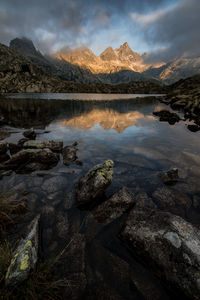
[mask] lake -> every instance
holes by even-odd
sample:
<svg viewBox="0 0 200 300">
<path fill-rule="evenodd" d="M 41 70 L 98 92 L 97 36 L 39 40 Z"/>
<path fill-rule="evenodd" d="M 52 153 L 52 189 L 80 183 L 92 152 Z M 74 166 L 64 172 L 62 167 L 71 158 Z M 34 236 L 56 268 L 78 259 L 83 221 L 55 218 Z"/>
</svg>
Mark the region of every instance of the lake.
<svg viewBox="0 0 200 300">
<path fill-rule="evenodd" d="M 200 174 L 200 152 L 199 133 L 193 133 L 188 130 L 183 120 L 174 125 L 159 121 L 152 113 L 156 110 L 168 108 L 153 97 L 141 98 L 134 99 L 133 95 L 123 95 L 115 96 L 99 95 L 95 97 L 86 94 L 76 97 L 63 95 L 28 95 L 30 96 L 15 95 L 14 99 L 8 98 L 0 99 L 0 115 L 5 117 L 7 123 L 6 127 L 15 131 L 6 140 L 10 142 L 16 142 L 23 136 L 24 129 L 33 127 L 37 133 L 37 139 L 44 140 L 62 140 L 65 146 L 78 142 L 78 160 L 84 164 L 78 166 L 75 162 L 70 166 L 64 166 L 61 159 L 57 166 L 47 171 L 40 171 L 29 174 L 13 174 L 0 180 L 0 189 L 14 198 L 19 198 L 26 192 L 30 214 L 27 218 L 27 221 L 37 214 L 43 212 L 42 225 L 43 247 L 43 253 L 45 257 L 58 254 L 72 238 L 78 234 L 85 239 L 86 243 L 85 261 L 88 286 L 93 287 L 101 280 L 125 299 L 143 299 L 142 295 L 133 287 L 138 281 L 138 289 L 149 285 L 149 291 L 157 290 L 164 299 L 172 299 L 172 297 L 143 264 L 132 257 L 118 239 L 118 234 L 124 220 L 124 216 L 108 225 L 98 222 L 90 211 L 80 210 L 74 206 L 72 196 L 74 183 L 93 166 L 111 158 L 115 162 L 113 182 L 107 191 L 107 197 L 123 186 L 127 187 L 135 194 L 145 192 L 154 199 L 156 190 L 165 187 L 156 174 L 175 167 L 179 169 L 180 181 L 175 185 L 166 188 L 180 196 L 180 203 L 177 202 L 174 211 L 193 223 L 200 224 L 200 208 L 194 200 L 200 198 L 200 187 L 198 179 Z M 183 209 L 181 198 L 188 198 L 191 204 Z M 130 268 L 134 271 L 131 278 L 132 286 L 126 283 Z"/>
</svg>

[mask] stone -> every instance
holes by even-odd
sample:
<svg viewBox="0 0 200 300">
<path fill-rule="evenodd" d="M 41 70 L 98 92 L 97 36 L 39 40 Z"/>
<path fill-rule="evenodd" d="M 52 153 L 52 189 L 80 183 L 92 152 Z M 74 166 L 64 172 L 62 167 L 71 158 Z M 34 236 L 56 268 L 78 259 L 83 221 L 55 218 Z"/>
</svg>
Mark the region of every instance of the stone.
<svg viewBox="0 0 200 300">
<path fill-rule="evenodd" d="M 192 132 L 196 132 L 200 130 L 200 126 L 196 125 L 188 125 L 187 128 Z"/>
<path fill-rule="evenodd" d="M 194 299 L 199 299 L 200 289 L 199 285 L 200 277 L 200 231 L 191 224 L 180 217 L 167 212 L 153 209 L 132 209 L 129 215 L 120 235 L 121 238 L 134 255 L 138 255 L 143 262 L 152 267 L 155 274 L 171 286 L 175 287 L 189 298 Z"/>
<path fill-rule="evenodd" d="M 36 134 L 33 128 L 32 128 L 28 130 L 23 133 L 24 137 L 29 139 L 33 139 L 33 141 L 36 137 Z"/>
<path fill-rule="evenodd" d="M 23 145 L 24 148 L 35 149 L 42 149 L 47 148 L 54 152 L 61 152 L 63 147 L 63 142 L 61 141 L 49 141 L 33 140 L 27 140 Z"/>
<path fill-rule="evenodd" d="M 104 223 L 108 223 L 114 220 L 119 217 L 129 209 L 135 202 L 133 195 L 126 187 L 122 187 L 120 190 L 115 193 L 108 199 L 96 207 L 92 212 L 93 215 L 98 222 Z"/>
<path fill-rule="evenodd" d="M 152 113 L 155 115 L 160 117 L 160 121 L 168 122 L 170 125 L 174 125 L 175 123 L 180 121 L 180 117 L 175 113 L 173 113 L 167 110 L 161 110 L 163 111 L 159 111 Z"/>
<path fill-rule="evenodd" d="M 45 180 L 44 181 L 44 182 L 41 188 L 43 188 L 41 189 L 48 193 L 54 193 L 63 189 L 64 189 L 65 185 L 67 184 L 67 180 L 64 177 L 60 176 L 53 176 L 55 177 L 48 178 Z"/>
<path fill-rule="evenodd" d="M 10 159 L 10 156 L 7 154 L 0 154 L 0 163 L 4 163 L 6 161 Z"/>
<path fill-rule="evenodd" d="M 14 252 L 12 256 L 11 262 L 7 272 L 5 282 L 7 286 L 14 286 L 21 283 L 22 282 L 27 279 L 31 270 L 33 270 L 37 262 L 38 258 L 39 235 L 39 224 L 40 216 L 38 215 L 31 223 L 29 226 L 27 236 L 19 242 L 19 244 L 17 248 Z"/>
<path fill-rule="evenodd" d="M 64 214 L 63 215 L 60 211 L 57 215 L 56 220 L 56 233 L 59 238 L 64 239 L 66 240 L 68 236 L 69 232 L 69 226 L 68 217 L 66 213 Z"/>
<path fill-rule="evenodd" d="M 138 193 L 135 197 L 135 207 L 140 208 L 147 208 L 145 207 L 151 208 L 155 208 L 157 207 L 155 203 L 152 200 L 147 194 L 148 193 L 142 192 Z"/>
<path fill-rule="evenodd" d="M 174 190 L 172 190 L 166 187 L 160 187 L 162 188 L 158 188 L 153 194 L 153 197 L 155 202 L 160 209 L 168 210 L 174 213 L 177 213 L 178 215 L 178 209 L 188 209 L 191 207 L 192 203 L 192 201 L 188 195 L 184 193 Z"/>
<path fill-rule="evenodd" d="M 81 177 L 75 185 L 75 196 L 77 205 L 86 205 L 90 203 L 98 197 L 103 194 L 103 193 L 112 182 L 113 171 L 114 163 L 112 160 L 107 160 L 107 161 L 94 167 L 86 174 Z"/>
<path fill-rule="evenodd" d="M 164 184 L 172 185 L 176 183 L 179 179 L 178 170 L 177 168 L 174 168 L 168 171 L 164 172 L 162 172 L 158 173 L 158 177 L 161 179 Z"/>
<path fill-rule="evenodd" d="M 76 160 L 77 158 L 76 153 L 78 149 L 74 146 L 67 146 L 65 147 L 64 147 L 62 151 L 63 159 L 63 164 L 68 166 L 72 164 L 72 162 Z"/>
<path fill-rule="evenodd" d="M 5 154 L 7 152 L 8 148 L 7 142 L 0 142 L 0 155 L 3 154 Z"/>
<path fill-rule="evenodd" d="M 10 169 L 26 169 L 26 165 L 27 165 L 27 169 L 34 170 L 38 169 L 36 168 L 43 169 L 47 169 L 53 167 L 51 166 L 57 164 L 59 160 L 59 156 L 55 153 L 54 154 L 51 150 L 44 148 L 46 149 L 39 150 L 41 149 L 24 149 L 20 151 L 13 155 L 12 156 L 9 160 L 5 162 L 5 166 L 9 166 Z"/>
</svg>

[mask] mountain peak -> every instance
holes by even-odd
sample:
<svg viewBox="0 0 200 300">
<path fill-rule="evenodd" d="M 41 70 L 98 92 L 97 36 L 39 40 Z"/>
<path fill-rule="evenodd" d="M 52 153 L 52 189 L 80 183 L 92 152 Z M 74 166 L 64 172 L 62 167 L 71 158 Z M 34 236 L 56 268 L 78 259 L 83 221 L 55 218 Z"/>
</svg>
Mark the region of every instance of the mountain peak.
<svg viewBox="0 0 200 300">
<path fill-rule="evenodd" d="M 27 55 L 34 55 L 38 53 L 33 43 L 30 39 L 24 37 L 22 38 L 16 38 L 10 41 L 10 48 L 22 54 Z"/>
<path fill-rule="evenodd" d="M 115 52 L 111 46 L 110 46 L 104 50 L 100 55 L 100 58 L 105 61 L 117 60 L 117 56 Z"/>
</svg>

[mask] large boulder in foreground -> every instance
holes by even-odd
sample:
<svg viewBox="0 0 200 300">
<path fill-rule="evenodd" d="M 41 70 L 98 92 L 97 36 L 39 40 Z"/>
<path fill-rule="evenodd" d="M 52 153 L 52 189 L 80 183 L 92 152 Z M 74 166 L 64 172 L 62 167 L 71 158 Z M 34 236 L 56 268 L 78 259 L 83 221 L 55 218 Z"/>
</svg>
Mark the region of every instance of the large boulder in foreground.
<svg viewBox="0 0 200 300">
<path fill-rule="evenodd" d="M 152 267 L 156 275 L 168 283 L 169 287 L 177 289 L 182 292 L 188 297 L 192 299 L 200 299 L 200 231 L 189 223 L 184 220 L 180 217 L 167 212 L 153 209 L 146 209 L 134 209 L 130 212 L 125 225 L 120 235 L 131 251 Z"/>
<path fill-rule="evenodd" d="M 114 163 L 112 160 L 107 160 L 107 161 L 92 168 L 87 174 L 83 175 L 75 185 L 75 191 L 76 201 L 78 205 L 86 205 L 93 201 L 96 198 L 103 194 L 103 193 L 106 189 L 112 182 L 113 171 Z"/>
<path fill-rule="evenodd" d="M 19 242 L 19 244 L 17 248 L 13 253 L 11 262 L 6 275 L 6 279 L 5 281 L 6 285 L 13 286 L 22 282 L 27 279 L 31 270 L 34 269 L 36 263 L 38 258 L 38 254 L 39 234 L 39 222 L 40 216 L 37 216 L 31 223 L 29 226 L 27 236 Z"/>
</svg>

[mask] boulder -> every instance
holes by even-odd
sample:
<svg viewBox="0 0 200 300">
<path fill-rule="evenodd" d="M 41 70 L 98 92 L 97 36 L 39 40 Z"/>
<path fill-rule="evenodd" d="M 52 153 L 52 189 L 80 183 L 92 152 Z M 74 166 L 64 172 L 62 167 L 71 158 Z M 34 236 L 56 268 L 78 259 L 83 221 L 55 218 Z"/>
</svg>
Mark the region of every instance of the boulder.
<svg viewBox="0 0 200 300">
<path fill-rule="evenodd" d="M 157 208 L 156 204 L 152 201 L 152 199 L 146 194 L 148 193 L 142 192 L 138 193 L 135 197 L 135 207 L 140 208 Z"/>
<path fill-rule="evenodd" d="M 32 128 L 28 130 L 23 133 L 24 137 L 29 139 L 33 139 L 33 141 L 36 137 L 36 134 L 33 128 Z"/>
<path fill-rule="evenodd" d="M 49 141 L 33 140 L 27 140 L 23 145 L 24 148 L 37 149 L 42 149 L 47 148 L 54 152 L 61 152 L 63 147 L 63 142 L 61 141 Z"/>
<path fill-rule="evenodd" d="M 192 132 L 196 132 L 200 130 L 200 126 L 193 124 L 195 125 L 188 125 L 187 128 Z"/>
<path fill-rule="evenodd" d="M 175 183 L 179 180 L 178 169 L 176 168 L 174 168 L 165 172 L 162 172 L 158 173 L 158 177 L 162 180 L 163 183 L 170 185 L 177 184 Z"/>
<path fill-rule="evenodd" d="M 27 172 L 31 172 L 36 170 L 40 170 L 49 169 L 51 168 L 58 163 L 59 159 L 59 158 L 58 154 L 54 153 L 50 150 L 45 148 L 46 149 L 24 149 L 20 151 L 15 154 L 8 160 L 3 164 L 2 168 L 5 169 L 17 170 L 19 174 L 20 173 Z"/>
<path fill-rule="evenodd" d="M 123 229 L 120 235 L 121 238 L 133 253 L 139 257 L 144 262 L 153 269 L 154 273 L 163 280 L 168 283 L 170 288 L 177 289 L 191 299 L 199 299 L 200 291 L 200 231 L 180 217 L 167 212 L 153 209 L 133 209 L 130 213 Z"/>
<path fill-rule="evenodd" d="M 5 281 L 6 285 L 10 286 L 14 286 L 21 283 L 22 282 L 27 279 L 31 270 L 35 267 L 38 257 L 39 232 L 39 222 L 40 216 L 37 216 L 31 223 L 29 226 L 28 233 L 26 237 L 20 241 L 18 246 L 14 253 L 13 253 L 11 262 L 6 275 L 6 279 Z"/>
<path fill-rule="evenodd" d="M 64 147 L 62 151 L 63 159 L 63 164 L 68 166 L 72 164 L 72 162 L 76 160 L 77 158 L 76 153 L 78 149 L 77 150 L 76 146 L 68 146 Z"/>
<path fill-rule="evenodd" d="M 75 185 L 75 191 L 76 203 L 79 205 L 86 205 L 93 201 L 96 198 L 103 194 L 103 193 L 112 182 L 113 170 L 114 162 L 111 160 L 107 160 L 107 161 L 92 168 L 87 174 L 83 175 Z"/>
<path fill-rule="evenodd" d="M 135 202 L 133 195 L 126 187 L 122 187 L 120 190 L 115 193 L 108 199 L 104 202 L 97 206 L 92 212 L 96 220 L 103 223 L 108 223 L 114 220 L 119 217 L 131 207 Z"/>
</svg>

